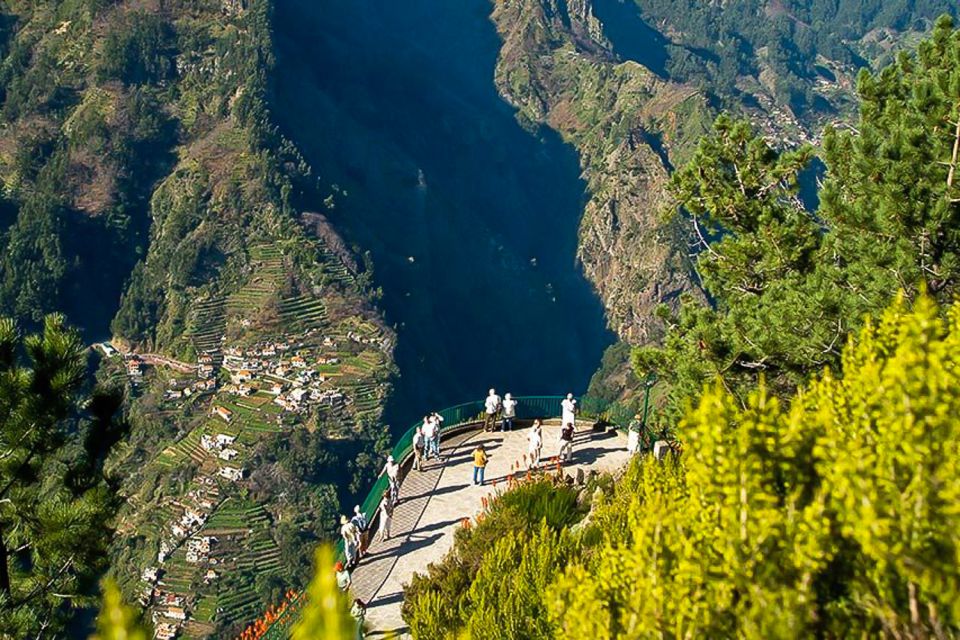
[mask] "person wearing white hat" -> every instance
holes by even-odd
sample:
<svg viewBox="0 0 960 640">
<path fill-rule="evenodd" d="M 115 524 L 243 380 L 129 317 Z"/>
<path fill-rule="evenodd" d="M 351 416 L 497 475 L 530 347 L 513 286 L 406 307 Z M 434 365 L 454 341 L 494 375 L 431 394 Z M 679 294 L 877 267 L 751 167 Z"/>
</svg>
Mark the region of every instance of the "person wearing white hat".
<svg viewBox="0 0 960 640">
<path fill-rule="evenodd" d="M 340 531 L 344 544 L 344 550 L 346 561 L 346 566 L 351 569 L 359 560 L 360 546 L 361 544 L 360 533 L 355 524 L 344 515 L 340 516 Z"/>
<path fill-rule="evenodd" d="M 514 400 L 511 393 L 506 393 L 502 402 L 502 414 L 501 431 L 512 431 L 514 420 L 516 416 L 516 412 L 517 400 Z"/>
</svg>

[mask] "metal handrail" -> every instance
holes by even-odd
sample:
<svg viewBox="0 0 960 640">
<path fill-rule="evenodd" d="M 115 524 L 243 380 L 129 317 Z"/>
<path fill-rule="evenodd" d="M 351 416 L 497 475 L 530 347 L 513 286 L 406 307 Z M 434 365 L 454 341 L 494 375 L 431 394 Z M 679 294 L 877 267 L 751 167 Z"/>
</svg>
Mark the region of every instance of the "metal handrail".
<svg viewBox="0 0 960 640">
<path fill-rule="evenodd" d="M 516 419 L 523 420 L 555 418 L 560 415 L 560 403 L 565 396 L 523 396 L 514 398 L 517 402 Z M 441 433 L 470 426 L 478 426 L 483 425 L 484 401 L 474 401 L 453 406 L 437 412 L 444 419 Z M 288 633 L 299 616 L 305 595 L 302 591 L 289 604 L 285 613 L 275 620 L 261 639 L 265 640 L 286 640 Z M 361 510 L 367 518 L 369 531 L 373 531 L 381 499 L 388 486 L 388 480 L 384 474 L 376 479 L 361 506 Z M 422 423 L 418 421 L 401 435 L 391 452 L 395 461 L 403 467 L 409 462 L 413 452 L 413 438 L 416 430 Z M 341 539 L 335 546 L 337 558 L 344 559 L 343 543 Z"/>
</svg>

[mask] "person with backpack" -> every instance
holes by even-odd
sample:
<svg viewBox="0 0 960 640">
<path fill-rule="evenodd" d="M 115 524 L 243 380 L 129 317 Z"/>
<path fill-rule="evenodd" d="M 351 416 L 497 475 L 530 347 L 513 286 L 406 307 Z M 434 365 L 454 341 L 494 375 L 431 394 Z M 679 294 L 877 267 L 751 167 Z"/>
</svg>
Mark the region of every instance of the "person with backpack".
<svg viewBox="0 0 960 640">
<path fill-rule="evenodd" d="M 574 425 L 572 422 L 568 422 L 563 425 L 560 434 L 560 447 L 559 458 L 562 462 L 566 457 L 566 461 L 572 460 L 573 443 L 574 433 Z"/>
<path fill-rule="evenodd" d="M 429 420 L 432 426 L 433 437 L 430 443 L 431 449 L 431 455 L 436 457 L 439 461 L 440 457 L 440 445 L 441 429 L 444 418 L 438 413 L 434 412 L 429 416 Z"/>
<path fill-rule="evenodd" d="M 479 443 L 473 452 L 474 467 L 473 468 L 473 485 L 484 485 L 484 480 L 485 468 L 488 462 L 489 458 L 482 443 Z"/>
<path fill-rule="evenodd" d="M 394 507 L 389 490 L 386 490 L 383 495 L 379 507 L 379 513 L 380 525 L 377 538 L 381 542 L 389 539 L 391 535 L 390 530 L 392 522 L 392 518 L 394 511 Z"/>
<path fill-rule="evenodd" d="M 340 520 L 340 531 L 344 544 L 344 550 L 347 567 L 351 568 L 355 566 L 359 559 L 360 535 L 358 530 L 351 520 L 348 520 L 345 515 L 341 515 Z"/>
<path fill-rule="evenodd" d="M 369 544 L 369 533 L 368 531 L 369 523 L 365 515 L 358 504 L 354 508 L 354 514 L 351 521 L 358 530 L 360 538 L 359 551 L 358 555 L 362 558 L 366 551 Z"/>
</svg>

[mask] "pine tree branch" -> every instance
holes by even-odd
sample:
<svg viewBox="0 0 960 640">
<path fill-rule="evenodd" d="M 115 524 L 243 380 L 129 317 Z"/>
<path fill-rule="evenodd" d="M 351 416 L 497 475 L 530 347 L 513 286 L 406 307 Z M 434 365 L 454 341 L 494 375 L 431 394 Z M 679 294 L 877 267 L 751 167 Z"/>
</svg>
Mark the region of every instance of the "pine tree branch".
<svg viewBox="0 0 960 640">
<path fill-rule="evenodd" d="M 18 601 L 11 603 L 10 608 L 16 608 L 26 604 L 39 595 L 48 591 L 63 575 L 73 564 L 76 556 L 75 554 L 70 556 L 60 568 L 55 575 L 50 578 L 45 585 L 36 587 L 26 596 Z"/>
<path fill-rule="evenodd" d="M 947 180 L 947 187 L 948 191 L 952 189 L 958 157 L 958 153 L 960 153 L 960 120 L 958 120 L 956 124 L 953 148 L 952 151 L 952 158 Z"/>
<path fill-rule="evenodd" d="M 722 259 L 722 256 L 715 251 L 711 247 L 703 235 L 695 215 L 691 215 L 691 219 L 693 223 L 694 228 L 699 239 L 700 245 L 704 247 L 710 254 L 718 258 L 718 259 Z"/>
</svg>

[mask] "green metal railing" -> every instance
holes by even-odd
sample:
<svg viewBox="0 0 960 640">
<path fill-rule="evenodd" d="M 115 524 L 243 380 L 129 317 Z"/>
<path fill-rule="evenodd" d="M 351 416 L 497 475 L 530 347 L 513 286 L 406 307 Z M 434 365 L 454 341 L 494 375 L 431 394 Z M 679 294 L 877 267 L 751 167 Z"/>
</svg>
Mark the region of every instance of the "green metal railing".
<svg viewBox="0 0 960 640">
<path fill-rule="evenodd" d="M 518 420 L 525 420 L 554 418 L 560 415 L 560 404 L 565 396 L 526 396 L 517 398 L 516 416 Z M 475 401 L 457 405 L 438 412 L 444 419 L 441 434 L 472 425 L 480 426 L 483 422 L 484 401 Z M 280 616 L 262 637 L 265 640 L 286 640 L 293 625 L 297 621 L 303 602 L 302 592 L 290 603 L 285 614 Z M 374 530 L 374 522 L 383 493 L 387 490 L 388 482 L 385 475 L 381 475 L 373 484 L 361 506 L 361 510 L 366 515 L 370 530 Z M 391 453 L 397 463 L 404 466 L 412 454 L 412 443 L 416 430 L 422 423 L 418 421 L 403 434 L 392 449 Z M 597 418 L 601 416 L 592 413 L 587 407 L 590 403 L 584 403 L 579 418 Z M 342 540 L 336 543 L 336 556 L 343 559 L 343 545 Z M 620 429 L 626 425 L 615 425 Z"/>
</svg>

